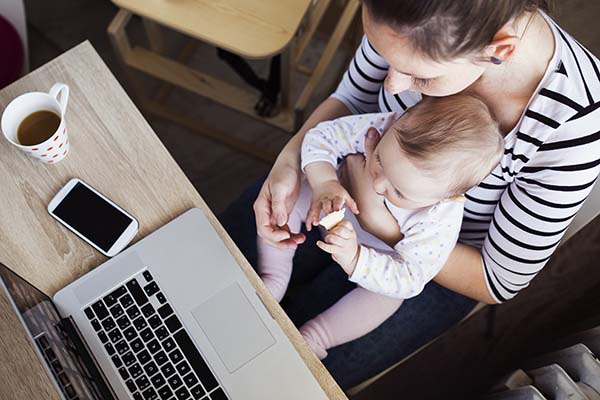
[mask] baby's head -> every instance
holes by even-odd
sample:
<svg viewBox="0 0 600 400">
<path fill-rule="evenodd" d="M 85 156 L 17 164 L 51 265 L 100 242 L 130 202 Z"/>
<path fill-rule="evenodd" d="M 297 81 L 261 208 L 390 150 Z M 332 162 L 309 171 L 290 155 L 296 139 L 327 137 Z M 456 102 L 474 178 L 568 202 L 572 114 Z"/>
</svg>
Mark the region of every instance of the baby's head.
<svg viewBox="0 0 600 400">
<path fill-rule="evenodd" d="M 493 119 L 487 106 L 478 98 L 462 94 L 438 98 L 428 97 L 406 112 L 384 135 L 374 151 L 374 156 L 368 160 L 368 167 L 373 179 L 374 190 L 385 197 L 394 205 L 404 208 L 418 208 L 432 205 L 444 199 L 450 199 L 461 195 L 481 182 L 495 167 L 499 162 L 504 150 L 504 142 L 497 123 Z"/>
</svg>

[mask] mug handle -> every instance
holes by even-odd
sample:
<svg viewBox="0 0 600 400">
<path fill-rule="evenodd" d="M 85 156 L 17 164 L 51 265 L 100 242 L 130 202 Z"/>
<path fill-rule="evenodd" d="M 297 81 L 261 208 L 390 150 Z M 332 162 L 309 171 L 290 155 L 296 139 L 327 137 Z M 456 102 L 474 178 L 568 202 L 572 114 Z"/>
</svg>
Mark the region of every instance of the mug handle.
<svg viewBox="0 0 600 400">
<path fill-rule="evenodd" d="M 59 103 L 62 115 L 64 116 L 69 96 L 69 88 L 65 83 L 56 82 L 49 91 L 49 95 L 56 99 Z M 60 95 L 60 100 L 59 98 Z"/>
</svg>

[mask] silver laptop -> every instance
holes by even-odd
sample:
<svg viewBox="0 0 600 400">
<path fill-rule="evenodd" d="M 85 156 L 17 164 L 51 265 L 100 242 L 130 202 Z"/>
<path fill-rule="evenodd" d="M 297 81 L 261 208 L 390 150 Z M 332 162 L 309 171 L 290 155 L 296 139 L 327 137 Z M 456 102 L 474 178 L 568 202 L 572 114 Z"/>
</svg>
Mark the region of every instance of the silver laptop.
<svg viewBox="0 0 600 400">
<path fill-rule="evenodd" d="M 206 400 L 323 399 L 327 397 L 286 336 L 259 299 L 254 289 L 210 223 L 199 209 L 192 209 L 58 292 L 53 299 L 62 321 L 45 324 L 36 323 L 29 329 L 44 356 L 50 347 L 55 357 L 59 353 L 64 364 L 59 371 L 71 371 L 72 376 L 64 379 L 52 369 L 61 363 L 44 359 L 66 399 L 201 399 Z M 53 309 L 47 298 L 43 305 L 48 320 Z M 60 349 L 59 337 L 67 340 Z"/>
</svg>

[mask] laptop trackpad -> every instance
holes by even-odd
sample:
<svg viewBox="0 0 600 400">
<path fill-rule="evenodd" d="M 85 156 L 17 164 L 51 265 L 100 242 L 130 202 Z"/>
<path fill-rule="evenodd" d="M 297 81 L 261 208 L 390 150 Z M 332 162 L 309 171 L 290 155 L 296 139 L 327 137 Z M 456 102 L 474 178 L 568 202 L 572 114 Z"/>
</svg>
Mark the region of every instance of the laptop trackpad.
<svg viewBox="0 0 600 400">
<path fill-rule="evenodd" d="M 203 330 L 229 372 L 232 373 L 270 347 L 276 342 L 237 283 L 235 283 L 216 294 L 199 306 L 192 310 L 192 314 Z"/>
</svg>

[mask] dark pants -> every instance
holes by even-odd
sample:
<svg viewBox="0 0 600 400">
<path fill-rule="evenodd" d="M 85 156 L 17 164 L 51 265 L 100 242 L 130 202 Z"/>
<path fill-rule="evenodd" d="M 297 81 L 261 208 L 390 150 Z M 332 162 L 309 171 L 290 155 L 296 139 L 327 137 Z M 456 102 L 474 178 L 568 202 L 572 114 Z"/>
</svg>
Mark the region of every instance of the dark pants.
<svg viewBox="0 0 600 400">
<path fill-rule="evenodd" d="M 476 305 L 476 301 L 446 289 L 431 280 L 418 296 L 405 301 L 396 313 L 376 329 L 367 335 L 346 344 L 330 349 L 323 363 L 341 387 L 345 390 L 373 376 L 407 356 L 424 344 L 438 336 L 457 323 Z M 308 239 L 296 252 L 291 283 L 282 305 L 294 323 L 298 326 L 325 310 L 355 286 L 339 266 L 333 262 L 328 254 L 320 250 L 315 244 L 318 234 L 316 229 L 308 234 Z M 252 206 L 263 183 L 262 178 L 244 193 L 220 217 L 220 221 L 249 261 L 255 267 L 257 259 L 255 219 Z"/>
</svg>

